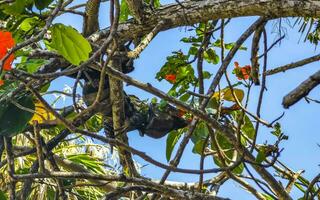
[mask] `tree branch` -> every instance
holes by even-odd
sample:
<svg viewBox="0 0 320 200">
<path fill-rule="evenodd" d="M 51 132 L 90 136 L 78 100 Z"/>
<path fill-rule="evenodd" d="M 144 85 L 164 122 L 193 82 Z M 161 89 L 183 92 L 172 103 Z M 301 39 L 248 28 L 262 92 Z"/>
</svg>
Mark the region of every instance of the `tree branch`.
<svg viewBox="0 0 320 200">
<path fill-rule="evenodd" d="M 310 91 L 320 84 L 320 71 L 317 72 L 304 81 L 298 86 L 284 97 L 282 103 L 282 105 L 285 107 L 283 108 L 288 108 L 299 101 L 299 100 L 308 95 Z"/>
<path fill-rule="evenodd" d="M 216 0 L 212 1 L 202 0 L 196 1 L 188 0 L 179 3 L 165 5 L 160 7 L 150 14 L 147 17 L 143 24 L 136 24 L 133 19 L 119 25 L 117 33 L 119 38 L 119 42 L 126 41 L 141 37 L 151 32 L 154 27 L 154 24 L 158 24 L 162 19 L 166 22 L 160 31 L 162 31 L 182 26 L 192 25 L 196 23 L 223 18 L 229 18 L 245 16 L 263 16 L 271 18 L 288 17 L 298 16 L 303 17 L 318 17 L 320 12 L 320 2 L 316 0 L 311 0 L 307 1 L 303 0 L 289 0 L 285 1 L 263 0 L 234 0 L 230 1 L 222 0 Z M 91 35 L 90 40 L 95 41 L 100 40 L 104 38 L 108 35 L 109 29 L 105 29 L 95 34 Z M 182 4 L 183 9 L 180 8 Z"/>
</svg>

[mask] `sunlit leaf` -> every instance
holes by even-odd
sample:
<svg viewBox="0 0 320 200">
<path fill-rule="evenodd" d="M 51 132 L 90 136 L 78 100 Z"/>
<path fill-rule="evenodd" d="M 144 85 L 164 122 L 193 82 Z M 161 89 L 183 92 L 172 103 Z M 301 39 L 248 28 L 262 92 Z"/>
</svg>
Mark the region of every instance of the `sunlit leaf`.
<svg viewBox="0 0 320 200">
<path fill-rule="evenodd" d="M 218 55 L 216 53 L 214 49 L 210 48 L 204 52 L 204 58 L 208 63 L 217 64 L 218 64 L 220 59 Z"/>
<path fill-rule="evenodd" d="M 278 137 L 282 134 L 281 126 L 280 123 L 277 122 L 274 126 L 273 128 L 275 129 L 272 131 L 271 132 L 272 134 Z"/>
<path fill-rule="evenodd" d="M 121 0 L 120 12 L 119 21 L 122 22 L 126 21 L 128 18 L 130 14 L 130 11 L 126 2 L 126 0 Z"/>
<path fill-rule="evenodd" d="M 21 69 L 29 73 L 33 73 L 35 72 L 42 66 L 49 61 L 42 59 L 26 59 L 26 57 L 22 57 L 22 59 L 20 63 L 16 64 L 16 67 L 19 69 Z"/>
<path fill-rule="evenodd" d="M 89 55 L 92 50 L 92 49 L 89 42 L 76 30 L 70 26 L 66 26 L 62 24 L 54 24 L 50 29 L 52 33 L 52 42 L 50 43 L 50 47 L 54 49 L 67 60 L 71 63 L 75 65 L 79 65 L 82 61 L 86 61 L 89 57 Z"/>
<path fill-rule="evenodd" d="M 170 161 L 173 150 L 176 144 L 180 138 L 183 132 L 184 131 L 178 130 L 180 131 L 173 130 L 175 131 L 172 131 L 168 134 L 166 142 L 166 158 L 168 162 Z"/>
<path fill-rule="evenodd" d="M 258 154 L 256 158 L 256 162 L 260 164 L 261 163 L 266 159 L 266 155 L 265 148 L 259 148 L 259 150 Z"/>
<path fill-rule="evenodd" d="M 228 87 L 224 89 L 219 92 L 219 91 L 214 93 L 212 97 L 212 98 L 219 99 L 219 94 L 220 96 L 221 101 L 222 99 L 228 101 L 236 102 L 236 101 L 233 96 L 232 91 L 229 87 Z M 244 91 L 240 89 L 234 88 L 233 89 L 234 94 L 240 102 L 243 100 L 244 96 Z"/>
<path fill-rule="evenodd" d="M 27 18 L 23 20 L 19 27 L 22 30 L 26 32 L 31 30 L 34 26 L 34 24 L 38 22 L 39 18 L 37 17 L 33 17 L 31 18 Z"/>
<path fill-rule="evenodd" d="M 35 112 L 33 116 L 29 122 L 31 124 L 34 122 L 32 121 L 37 121 L 39 124 L 47 122 L 55 119 L 54 115 L 46 109 L 44 105 L 39 101 L 36 101 L 35 104 Z"/>
<path fill-rule="evenodd" d="M 199 122 L 192 135 L 191 139 L 194 144 L 195 144 L 199 141 L 201 140 L 205 140 L 209 134 L 209 131 L 206 123 L 203 122 Z"/>
<path fill-rule="evenodd" d="M 202 153 L 204 149 L 205 140 L 201 140 L 197 141 L 194 145 L 193 150 L 192 148 L 192 152 L 197 154 L 202 155 Z"/>
</svg>

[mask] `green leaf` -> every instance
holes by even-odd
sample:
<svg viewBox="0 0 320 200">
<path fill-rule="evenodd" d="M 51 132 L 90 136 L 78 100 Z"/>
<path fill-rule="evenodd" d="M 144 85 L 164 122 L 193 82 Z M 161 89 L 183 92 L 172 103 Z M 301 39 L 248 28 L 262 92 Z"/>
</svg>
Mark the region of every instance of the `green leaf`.
<svg viewBox="0 0 320 200">
<path fill-rule="evenodd" d="M 261 163 L 266 159 L 266 155 L 265 148 L 261 147 L 263 148 L 259 148 L 259 150 L 258 154 L 256 158 L 256 162 L 260 164 Z"/>
<path fill-rule="evenodd" d="M 206 79 L 210 79 L 212 75 L 211 73 L 207 71 L 203 71 L 203 78 Z"/>
<path fill-rule="evenodd" d="M 224 153 L 227 157 L 226 162 L 227 162 L 226 164 L 230 165 L 233 159 L 234 153 L 235 151 L 233 146 L 227 139 L 224 135 L 224 134 L 218 131 L 215 132 L 216 136 L 217 142 L 221 150 L 225 152 Z M 240 174 L 243 172 L 244 168 L 244 167 L 243 163 L 241 163 L 235 168 L 234 168 L 232 172 L 236 174 Z M 223 165 L 221 162 L 221 161 L 218 156 L 213 156 L 215 164 L 221 167 L 223 167 Z M 211 145 L 212 150 L 216 151 L 219 149 L 214 145 L 213 141 Z M 228 161 L 229 160 L 231 161 Z"/>
<path fill-rule="evenodd" d="M 275 199 L 271 196 L 267 194 L 262 194 L 265 198 L 267 200 L 273 200 Z"/>
<path fill-rule="evenodd" d="M 70 26 L 66 26 L 62 24 L 54 24 L 50 29 L 52 33 L 52 42 L 50 43 L 50 47 L 54 49 L 67 60 L 71 63 L 75 65 L 79 65 L 81 61 L 86 61 L 89 57 L 89 55 L 92 50 L 89 42 L 76 30 Z"/>
<path fill-rule="evenodd" d="M 198 48 L 194 46 L 190 47 L 188 54 L 189 55 L 196 55 L 198 52 Z"/>
<path fill-rule="evenodd" d="M 4 192 L 0 190 L 0 200 L 7 200 L 7 196 L 6 196 L 5 192 Z"/>
<path fill-rule="evenodd" d="M 1 8 L 3 8 L 3 12 L 9 15 L 18 15 L 25 11 L 26 5 L 27 2 L 24 0 L 15 0 L 15 1 L 11 3 L 7 3 L 2 5 Z"/>
<path fill-rule="evenodd" d="M 63 186 L 65 187 L 74 185 L 76 183 L 76 179 L 63 179 Z"/>
<path fill-rule="evenodd" d="M 236 100 L 235 100 L 233 95 L 234 92 L 234 94 L 240 102 L 243 100 L 244 96 L 244 91 L 242 89 L 234 88 L 233 88 L 233 94 L 230 88 L 228 86 L 220 91 L 215 92 L 212 96 L 212 98 L 219 99 L 222 99 L 228 101 L 236 102 Z M 219 95 L 221 95 L 220 98 L 219 97 Z"/>
<path fill-rule="evenodd" d="M 175 131 L 172 131 L 168 134 L 166 144 L 166 158 L 168 162 L 170 161 L 173 150 L 176 144 L 180 138 L 183 132 L 184 131 L 179 131 L 173 130 Z"/>
<path fill-rule="evenodd" d="M 151 100 L 151 104 L 157 104 L 158 99 L 155 97 L 154 96 Z"/>
<path fill-rule="evenodd" d="M 250 119 L 247 115 L 244 115 L 244 122 L 241 128 L 242 132 L 251 139 L 253 139 L 255 134 L 255 131 L 254 126 Z"/>
<path fill-rule="evenodd" d="M 54 0 L 35 0 L 35 5 L 37 9 L 42 10 L 48 7 L 53 1 Z"/>
<path fill-rule="evenodd" d="M 186 93 L 180 97 L 179 100 L 184 101 L 182 102 L 187 102 L 191 95 L 188 93 Z"/>
<path fill-rule="evenodd" d="M 40 93 L 44 93 L 47 92 L 51 84 L 49 83 L 45 84 L 45 85 L 41 87 L 40 92 Z"/>
<path fill-rule="evenodd" d="M 208 50 L 204 52 L 204 58 L 208 63 L 217 64 L 219 63 L 220 59 L 218 55 L 216 53 L 214 49 L 211 48 L 209 49 Z"/>
<path fill-rule="evenodd" d="M 191 36 L 189 37 L 185 37 L 180 40 L 181 41 L 185 43 L 201 43 L 203 39 L 203 37 L 195 37 Z"/>
<path fill-rule="evenodd" d="M 161 3 L 160 5 L 160 0 L 154 0 L 153 5 L 154 3 L 154 8 L 156 8 L 160 7 Z M 150 4 L 150 0 L 145 0 L 144 2 L 148 4 Z"/>
<path fill-rule="evenodd" d="M 0 107 L 0 135 L 3 136 L 13 136 L 23 131 L 29 121 L 32 117 L 33 113 L 30 112 L 17 107 L 15 104 L 18 104 L 19 105 L 23 108 L 28 108 L 26 109 L 34 110 L 35 106 L 32 99 L 32 96 L 28 95 L 23 95 L 11 101 L 15 101 L 17 103 L 13 103 L 9 101 L 1 102 Z"/>
<path fill-rule="evenodd" d="M 194 144 L 195 144 L 199 141 L 201 140 L 205 140 L 209 134 L 209 131 L 207 126 L 206 123 L 202 122 L 199 122 L 197 126 L 192 135 L 191 139 Z"/>
<path fill-rule="evenodd" d="M 274 126 L 273 128 L 275 129 L 272 131 L 271 132 L 272 134 L 278 137 L 282 134 L 281 126 L 280 123 L 277 122 Z"/>
<path fill-rule="evenodd" d="M 130 11 L 126 2 L 126 0 L 121 0 L 120 12 L 119 21 L 122 22 L 126 21 L 127 20 L 129 15 L 130 15 Z"/>
<path fill-rule="evenodd" d="M 39 18 L 37 17 L 30 17 L 32 18 L 27 18 L 22 21 L 19 27 L 22 30 L 26 32 L 27 32 L 34 28 L 34 25 L 38 23 L 39 21 L 38 22 Z"/>
<path fill-rule="evenodd" d="M 88 130 L 92 132 L 99 132 L 103 127 L 103 120 L 101 115 L 99 114 L 97 114 L 93 116 L 88 120 L 87 120 L 85 124 Z"/>
<path fill-rule="evenodd" d="M 225 43 L 224 46 L 225 49 L 229 50 L 233 48 L 235 44 L 236 43 Z M 217 40 L 216 41 L 212 46 L 219 47 L 220 49 L 221 45 L 221 40 L 219 39 Z M 247 50 L 247 47 L 242 46 L 238 49 L 241 50 Z"/>
<path fill-rule="evenodd" d="M 301 192 L 305 193 L 305 190 L 307 190 L 300 185 L 300 184 L 295 182 L 294 184 L 296 188 L 298 188 Z"/>
<path fill-rule="evenodd" d="M 253 139 L 255 135 L 255 129 L 253 124 L 249 117 L 245 114 L 243 118 L 243 120 L 241 128 L 242 133 L 246 135 L 248 138 Z M 239 124 L 240 122 L 240 116 L 242 115 L 242 111 L 234 111 L 230 114 L 232 114 L 234 120 Z"/>
<path fill-rule="evenodd" d="M 192 152 L 197 154 L 202 155 L 202 153 L 204 149 L 205 140 L 200 140 L 198 141 L 194 144 L 194 146 Z"/>
<path fill-rule="evenodd" d="M 93 172 L 102 174 L 106 172 L 104 170 L 103 167 L 104 163 L 97 158 L 90 156 L 92 155 L 86 154 L 77 154 L 75 155 L 67 155 L 67 158 L 71 161 L 82 165 Z"/>
<path fill-rule="evenodd" d="M 240 173 L 241 175 L 244 169 L 244 165 L 245 164 L 241 163 L 231 171 L 235 174 L 238 174 L 239 175 Z"/>
<path fill-rule="evenodd" d="M 158 106 L 160 110 L 163 110 L 168 104 L 168 102 L 162 99 L 161 98 L 159 105 Z"/>
<path fill-rule="evenodd" d="M 40 67 L 47 63 L 48 63 L 48 61 L 43 59 L 31 59 L 25 60 L 27 59 L 22 59 L 21 62 L 16 65 L 18 69 L 21 69 L 29 73 L 33 73 L 37 71 Z"/>
</svg>

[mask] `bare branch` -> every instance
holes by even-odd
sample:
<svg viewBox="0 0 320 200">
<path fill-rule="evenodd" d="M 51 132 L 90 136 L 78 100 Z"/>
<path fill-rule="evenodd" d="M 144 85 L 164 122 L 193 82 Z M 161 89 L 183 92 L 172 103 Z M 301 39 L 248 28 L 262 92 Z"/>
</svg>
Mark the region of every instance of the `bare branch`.
<svg viewBox="0 0 320 200">
<path fill-rule="evenodd" d="M 283 108 L 288 108 L 297 102 L 304 97 L 308 95 L 310 91 L 320 84 L 320 71 L 317 72 L 304 81 L 293 90 L 289 93 L 283 98 L 282 105 L 285 107 Z"/>
<path fill-rule="evenodd" d="M 320 60 L 320 55 L 316 55 L 296 62 L 289 64 L 285 65 L 269 70 L 264 73 L 268 76 L 276 74 L 280 72 L 284 72 L 288 70 L 296 68 L 301 67 L 307 64 L 318 61 Z"/>
</svg>

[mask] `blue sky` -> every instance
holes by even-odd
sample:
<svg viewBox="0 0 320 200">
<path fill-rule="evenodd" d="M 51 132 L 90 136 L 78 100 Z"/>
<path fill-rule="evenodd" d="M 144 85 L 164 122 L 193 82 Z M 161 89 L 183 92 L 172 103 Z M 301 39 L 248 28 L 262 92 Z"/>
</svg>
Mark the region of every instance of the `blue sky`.
<svg viewBox="0 0 320 200">
<path fill-rule="evenodd" d="M 318 62 L 300 68 L 268 77 L 267 82 L 267 86 L 268 90 L 265 94 L 265 98 L 262 108 L 262 118 L 268 121 L 272 121 L 284 112 L 284 117 L 280 120 L 284 133 L 289 136 L 289 140 L 282 143 L 280 147 L 285 148 L 279 159 L 288 164 L 287 166 L 294 170 L 306 169 L 304 176 L 310 179 L 319 173 L 319 158 L 320 148 L 316 145 L 320 143 L 319 130 L 317 127 L 318 119 L 319 105 L 312 103 L 308 104 L 303 100 L 299 102 L 286 111 L 281 104 L 283 96 L 293 89 L 300 83 L 312 74 L 320 69 Z M 183 37 L 191 34 L 186 31 L 186 27 L 182 27 L 177 29 L 161 32 L 152 42 L 135 62 L 135 71 L 129 74 L 143 82 L 148 82 L 165 91 L 170 90 L 170 85 L 164 81 L 158 83 L 155 79 L 155 75 L 166 60 L 166 58 L 172 52 L 180 49 L 186 52 L 188 46 L 178 41 Z M 269 54 L 268 69 L 276 67 L 320 53 L 316 48 L 309 43 L 299 42 L 300 37 L 300 33 L 297 32 L 297 28 L 291 29 L 289 25 L 285 25 L 287 29 L 287 35 L 280 45 L 276 46 Z M 140 137 L 136 131 L 128 133 L 131 145 L 160 161 L 166 163 L 165 153 L 166 137 L 159 139 L 153 139 L 146 137 Z M 225 42 L 234 42 L 243 32 L 256 18 L 245 17 L 232 20 L 225 32 Z M 245 200 L 254 199 L 254 197 L 241 189 L 238 184 L 228 181 L 221 189 L 220 196 Z M 189 143 L 179 167 L 199 169 L 199 157 L 191 152 L 193 146 Z M 151 178 L 160 179 L 164 171 L 149 164 L 142 169 L 142 174 Z M 61 16 L 56 22 L 62 22 L 81 30 L 82 23 L 77 16 Z M 199 181 L 197 176 L 176 173 L 172 173 L 168 180 L 187 182 Z M 239 51 L 235 59 L 241 65 L 250 64 L 250 51 Z M 263 127 L 259 133 L 258 141 L 262 143 L 268 140 L 269 142 L 273 141 L 269 130 Z M 127 93 L 136 95 L 142 98 L 152 98 L 153 96 L 130 86 L 126 88 Z M 249 108 L 254 112 L 259 90 L 259 87 L 255 87 L 251 95 Z M 101 28 L 108 27 L 107 10 L 107 6 L 101 7 Z M 72 86 L 72 81 L 68 79 L 58 79 L 53 87 L 61 89 L 66 84 Z M 267 31 L 269 35 L 269 44 L 277 38 L 276 34 L 272 32 L 274 23 L 272 22 L 267 25 Z M 220 65 L 206 65 L 204 68 L 214 74 Z M 319 98 L 319 88 L 311 92 L 310 97 Z M 206 158 L 206 167 L 210 168 L 214 167 L 211 158 Z M 292 193 L 294 199 L 303 196 L 294 189 Z M 146 163 L 138 157 L 134 158 L 142 165 Z M 245 46 L 250 46 L 251 38 L 245 42 Z M 209 179 L 213 174 L 204 176 Z M 234 81 L 237 81 L 234 77 L 230 74 Z M 291 19 L 291 24 L 295 21 Z M 230 66 L 230 71 L 234 66 Z"/>
</svg>

